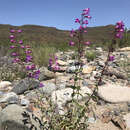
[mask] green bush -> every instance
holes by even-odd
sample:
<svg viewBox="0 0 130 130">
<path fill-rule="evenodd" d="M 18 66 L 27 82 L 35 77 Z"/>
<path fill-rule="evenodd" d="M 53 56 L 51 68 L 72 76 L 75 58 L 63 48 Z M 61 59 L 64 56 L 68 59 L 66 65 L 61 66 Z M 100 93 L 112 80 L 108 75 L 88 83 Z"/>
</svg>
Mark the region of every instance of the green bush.
<svg viewBox="0 0 130 130">
<path fill-rule="evenodd" d="M 96 52 L 94 51 L 90 51 L 86 52 L 86 55 L 85 55 L 88 61 L 93 61 L 96 57 Z"/>
</svg>

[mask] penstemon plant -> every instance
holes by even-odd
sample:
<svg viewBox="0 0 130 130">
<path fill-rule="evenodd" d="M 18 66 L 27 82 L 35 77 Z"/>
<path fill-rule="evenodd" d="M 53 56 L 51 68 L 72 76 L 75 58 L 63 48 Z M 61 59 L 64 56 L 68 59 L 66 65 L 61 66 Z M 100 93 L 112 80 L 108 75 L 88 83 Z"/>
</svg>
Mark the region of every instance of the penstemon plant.
<svg viewBox="0 0 130 130">
<path fill-rule="evenodd" d="M 109 62 L 115 61 L 114 60 L 115 58 L 112 54 L 115 49 L 115 47 L 117 43 L 117 39 L 122 39 L 123 37 L 124 28 L 124 24 L 123 21 L 120 21 L 116 23 L 114 33 L 113 32 L 114 35 L 111 43 L 109 47 L 108 48 L 108 53 L 107 58 L 105 64 L 105 65 L 102 70 L 101 73 L 101 74 L 96 84 L 96 86 L 93 92 L 90 96 L 86 103 L 86 106 L 88 104 L 91 99 L 91 98 L 95 98 L 96 96 L 97 90 L 98 92 L 98 87 L 102 84 L 102 80 L 104 73 L 106 70 Z"/>
<path fill-rule="evenodd" d="M 18 73 L 23 73 L 24 77 L 26 77 L 38 79 L 39 77 L 40 71 L 33 62 L 33 59 L 31 47 L 28 45 L 24 45 L 24 44 L 23 40 L 19 40 L 19 36 L 22 32 L 22 30 L 20 29 L 17 30 L 11 29 L 10 32 L 11 33 L 9 38 L 10 38 L 11 47 L 10 45 L 11 53 L 12 58 L 13 56 L 13 63 L 17 64 L 21 66 L 22 70 L 19 70 L 18 68 Z M 42 83 L 40 83 L 40 88 L 42 85 Z"/>
</svg>

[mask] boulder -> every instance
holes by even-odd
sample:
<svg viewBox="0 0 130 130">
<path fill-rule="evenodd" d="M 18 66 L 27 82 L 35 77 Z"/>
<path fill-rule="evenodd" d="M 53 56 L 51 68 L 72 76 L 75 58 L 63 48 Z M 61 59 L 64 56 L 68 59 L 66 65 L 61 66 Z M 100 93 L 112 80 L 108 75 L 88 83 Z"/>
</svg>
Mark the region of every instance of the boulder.
<svg viewBox="0 0 130 130">
<path fill-rule="evenodd" d="M 123 118 L 125 121 L 127 129 L 130 129 L 130 113 L 127 113 L 127 114 L 123 116 Z"/>
<path fill-rule="evenodd" d="M 107 87 L 102 87 L 101 85 L 98 89 L 98 96 L 102 99 L 108 102 L 114 103 L 129 102 L 130 102 L 130 88 L 128 87 L 124 87 L 113 85 L 109 85 L 111 84 L 107 85 Z"/>
<path fill-rule="evenodd" d="M 18 82 L 14 84 L 14 86 L 11 91 L 16 93 L 17 94 L 22 94 L 26 91 L 34 89 L 39 87 L 40 82 L 37 80 L 29 78 L 24 78 L 26 79 L 23 79 Z"/>
<path fill-rule="evenodd" d="M 44 87 L 38 89 L 39 92 L 43 94 L 49 94 L 49 95 L 54 91 L 57 89 L 55 84 L 50 82 L 51 83 L 47 82 L 43 82 L 44 86 Z"/>
<path fill-rule="evenodd" d="M 53 72 L 48 70 L 46 67 L 41 67 L 40 70 L 39 80 L 41 81 L 46 80 L 53 79 L 55 76 Z"/>
<path fill-rule="evenodd" d="M 118 51 L 130 51 L 130 47 L 123 47 L 125 48 L 122 48 Z"/>
<path fill-rule="evenodd" d="M 13 105 L 9 105 L 0 112 L 0 130 L 6 130 L 4 129 L 9 130 L 28 130 L 35 129 L 39 130 L 43 129 L 39 127 L 43 127 L 39 124 L 39 121 L 37 120 L 33 120 L 35 119 L 34 117 L 35 115 L 32 116 L 32 114 L 26 111 L 26 110 L 19 106 L 15 104 L 11 104 Z"/>
</svg>

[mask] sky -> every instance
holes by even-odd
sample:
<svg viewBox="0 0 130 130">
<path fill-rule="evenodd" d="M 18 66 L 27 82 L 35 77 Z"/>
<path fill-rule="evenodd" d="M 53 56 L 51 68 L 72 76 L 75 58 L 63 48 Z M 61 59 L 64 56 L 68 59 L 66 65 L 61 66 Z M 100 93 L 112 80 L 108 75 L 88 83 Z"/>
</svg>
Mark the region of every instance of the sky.
<svg viewBox="0 0 130 130">
<path fill-rule="evenodd" d="M 0 0 L 0 24 L 9 24 L 19 26 L 27 24 L 40 25 L 42 26 L 55 27 L 58 29 L 65 30 L 69 30 L 78 28 L 78 25 L 74 22 L 76 18 L 80 18 L 80 15 L 83 9 L 88 8 L 90 8 L 90 14 L 92 18 L 89 22 L 89 27 L 102 26 L 104 26 L 110 24 L 114 24 L 118 21 L 123 20 L 126 26 L 126 27 L 130 29 L 130 0 Z"/>
</svg>

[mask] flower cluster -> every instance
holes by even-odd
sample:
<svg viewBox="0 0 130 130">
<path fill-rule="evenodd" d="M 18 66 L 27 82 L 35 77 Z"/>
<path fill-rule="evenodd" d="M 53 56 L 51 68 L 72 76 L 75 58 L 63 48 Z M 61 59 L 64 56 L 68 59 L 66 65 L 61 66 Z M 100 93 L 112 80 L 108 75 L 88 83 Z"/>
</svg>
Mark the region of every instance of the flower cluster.
<svg viewBox="0 0 130 130">
<path fill-rule="evenodd" d="M 116 23 L 115 30 L 116 34 L 115 32 L 115 37 L 121 39 L 123 36 L 124 29 L 124 25 L 123 21 L 120 21 Z"/>
<path fill-rule="evenodd" d="M 120 21 L 116 23 L 115 28 L 115 35 L 114 40 L 115 38 L 122 39 L 123 38 L 124 26 L 124 25 L 123 21 Z M 112 55 L 110 55 L 108 60 L 110 61 L 114 61 L 115 57 Z"/>
<path fill-rule="evenodd" d="M 75 23 L 78 23 L 80 25 L 78 30 L 76 31 L 72 29 L 70 32 L 70 37 L 78 37 L 79 39 L 79 33 L 77 32 L 84 33 L 82 32 L 86 33 L 87 32 L 86 28 L 87 30 L 88 20 L 88 19 L 92 19 L 91 18 L 90 14 L 89 16 L 90 10 L 91 9 L 88 8 L 84 9 L 81 15 L 81 19 L 77 18 L 75 19 Z M 70 46 L 74 46 L 75 44 L 75 42 L 71 41 L 69 43 Z M 84 45 L 90 45 L 90 41 L 86 41 L 88 42 L 83 42 Z"/>
<path fill-rule="evenodd" d="M 14 57 L 13 62 L 14 63 L 18 63 L 22 65 L 23 65 L 23 66 L 25 69 L 28 77 L 34 78 L 37 79 L 39 78 L 40 70 L 36 68 L 36 66 L 33 62 L 32 51 L 30 46 L 29 45 L 25 45 L 23 44 L 23 40 L 18 40 L 18 34 L 19 34 L 23 31 L 20 29 L 18 30 L 12 29 L 11 28 L 10 33 L 11 33 L 9 39 L 10 37 L 10 41 L 12 45 L 10 47 L 11 51 L 12 49 L 11 56 L 13 56 Z M 25 65 L 28 64 L 30 65 Z"/>
<path fill-rule="evenodd" d="M 53 57 L 49 58 L 49 68 L 54 70 L 55 71 L 61 70 L 60 69 L 60 68 L 58 64 L 58 57 L 56 56 L 55 55 L 53 59 Z"/>
</svg>

